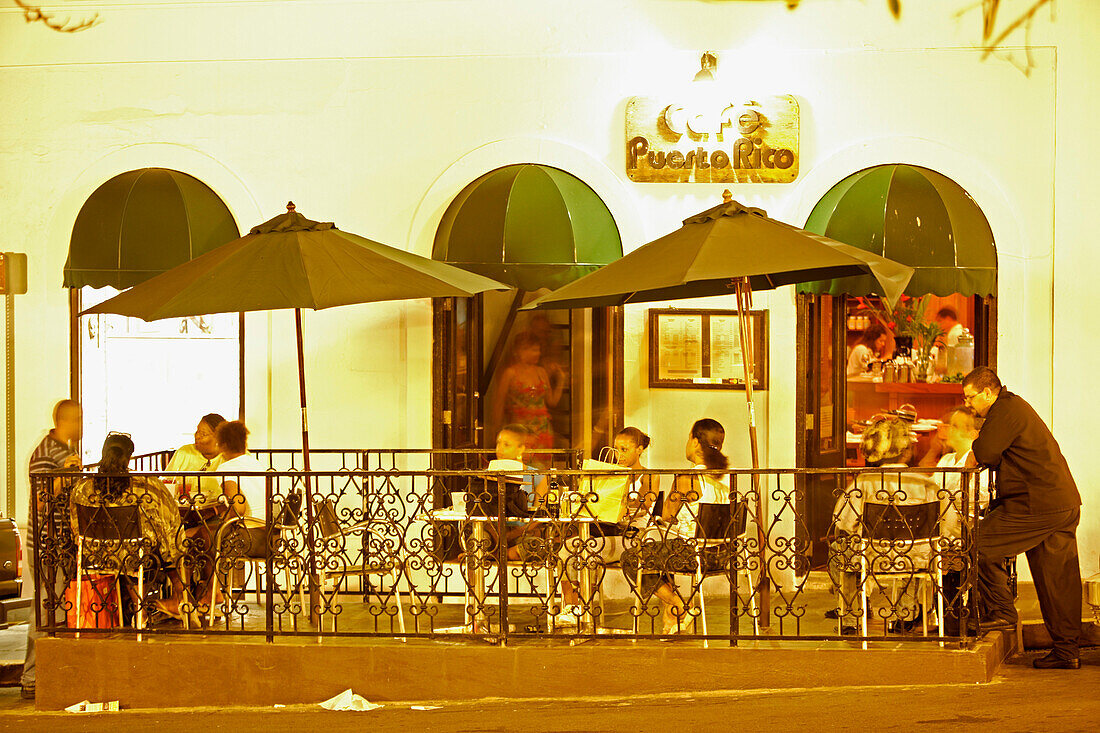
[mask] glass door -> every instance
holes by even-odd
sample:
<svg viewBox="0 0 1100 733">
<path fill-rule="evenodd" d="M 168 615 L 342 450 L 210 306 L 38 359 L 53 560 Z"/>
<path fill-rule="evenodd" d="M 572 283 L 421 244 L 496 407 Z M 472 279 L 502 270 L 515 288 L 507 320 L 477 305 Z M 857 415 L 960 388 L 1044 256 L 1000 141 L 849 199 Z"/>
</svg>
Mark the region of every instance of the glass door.
<svg viewBox="0 0 1100 733">
<path fill-rule="evenodd" d="M 441 299 L 435 303 L 434 373 L 433 382 L 435 412 L 433 446 L 440 448 L 494 448 L 497 431 L 506 424 L 523 424 L 529 435 L 527 457 L 534 465 L 549 464 L 552 459 L 539 451 L 579 449 L 589 456 L 611 442 L 612 433 L 623 426 L 622 309 L 564 310 L 530 313 L 519 309 L 546 291 L 486 293 L 472 299 Z"/>
<path fill-rule="evenodd" d="M 844 296 L 798 294 L 798 373 L 805 376 L 799 382 L 797 396 L 797 450 L 800 466 L 807 468 L 840 468 L 846 464 L 846 424 Z M 810 548 L 812 569 L 821 568 L 827 564 L 828 540 L 835 500 L 843 489 L 837 475 L 807 475 L 801 479 L 798 495 L 801 505 L 799 513 L 805 520 L 798 525 L 799 540 Z"/>
</svg>

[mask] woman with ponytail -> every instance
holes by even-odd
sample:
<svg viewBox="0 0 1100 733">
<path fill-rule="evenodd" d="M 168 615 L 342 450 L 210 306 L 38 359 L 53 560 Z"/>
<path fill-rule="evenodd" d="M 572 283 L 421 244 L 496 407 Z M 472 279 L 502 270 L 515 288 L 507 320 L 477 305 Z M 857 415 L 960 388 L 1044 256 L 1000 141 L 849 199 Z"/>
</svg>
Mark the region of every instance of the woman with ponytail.
<svg viewBox="0 0 1100 733">
<path fill-rule="evenodd" d="M 639 545 L 623 553 L 622 566 L 628 581 L 644 601 L 651 595 L 656 595 L 663 605 L 663 634 L 681 633 L 687 629 L 688 610 L 673 581 L 671 573 L 691 573 L 696 569 L 697 555 L 695 546 L 696 522 L 701 504 L 728 504 L 730 493 L 728 474 L 710 474 L 695 473 L 676 476 L 671 490 L 663 503 L 662 515 Z M 728 468 L 730 460 L 721 452 L 725 435 L 724 427 L 714 419 L 705 418 L 695 422 L 691 428 L 685 449 L 685 457 L 695 470 L 721 471 Z M 639 583 L 639 570 L 649 571 L 641 574 Z"/>
</svg>

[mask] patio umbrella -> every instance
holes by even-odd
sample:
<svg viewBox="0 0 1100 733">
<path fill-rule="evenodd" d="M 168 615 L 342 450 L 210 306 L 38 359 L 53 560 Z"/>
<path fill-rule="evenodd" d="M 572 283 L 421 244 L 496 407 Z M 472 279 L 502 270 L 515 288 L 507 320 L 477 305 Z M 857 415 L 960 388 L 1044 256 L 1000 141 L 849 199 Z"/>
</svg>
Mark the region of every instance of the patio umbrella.
<svg viewBox="0 0 1100 733">
<path fill-rule="evenodd" d="M 435 297 L 470 297 L 484 291 L 510 289 L 492 279 L 336 229 L 335 224 L 311 221 L 296 212 L 292 201 L 287 212 L 253 228 L 250 233 L 137 285 L 111 299 L 86 310 L 81 314 L 110 313 L 136 317 L 146 321 L 227 312 L 240 312 L 294 308 L 295 320 L 304 470 L 310 469 L 301 308 L 320 309 L 359 303 Z M 305 481 L 308 541 L 312 555 L 313 508 L 309 480 Z M 311 587 L 311 605 L 315 589 Z"/>
<path fill-rule="evenodd" d="M 752 468 L 760 468 L 752 390 L 754 378 L 750 311 L 752 290 L 764 290 L 807 281 L 868 274 L 874 275 L 884 299 L 892 305 L 898 301 L 914 271 L 909 267 L 770 218 L 761 209 L 746 207 L 734 201 L 727 189 L 722 204 L 684 220 L 682 228 L 642 246 L 602 268 L 528 304 L 525 309 L 597 307 L 735 293 L 739 318 Z M 765 497 L 760 493 L 756 474 L 752 478 L 759 497 L 756 520 L 762 533 Z M 767 613 L 766 598 L 761 611 Z"/>
</svg>

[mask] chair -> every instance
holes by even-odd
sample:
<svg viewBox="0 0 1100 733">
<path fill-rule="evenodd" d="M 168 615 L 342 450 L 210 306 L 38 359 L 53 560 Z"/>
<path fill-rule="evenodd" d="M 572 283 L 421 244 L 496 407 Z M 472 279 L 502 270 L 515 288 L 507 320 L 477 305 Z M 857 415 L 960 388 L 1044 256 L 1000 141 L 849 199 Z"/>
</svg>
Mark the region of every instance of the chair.
<svg viewBox="0 0 1100 733">
<path fill-rule="evenodd" d="M 231 596 L 233 591 L 233 574 L 231 570 L 248 565 L 252 566 L 254 573 L 257 604 L 261 602 L 260 564 L 268 562 L 276 542 L 284 532 L 297 530 L 299 526 L 299 516 L 302 500 L 301 494 L 296 492 L 287 495 L 269 528 L 263 520 L 248 516 L 234 517 L 227 520 L 219 527 L 214 539 L 214 559 L 210 609 L 210 625 L 215 622 L 216 605 L 215 600 L 219 589 L 219 566 L 226 561 L 225 555 L 230 555 L 231 566 L 224 571 L 225 581 L 222 585 L 225 597 Z M 248 540 L 247 546 L 242 541 L 235 547 L 228 547 L 230 532 L 240 533 L 243 529 Z M 288 562 L 284 566 L 284 578 L 288 589 L 295 587 L 290 581 L 290 568 Z M 262 530 L 258 534 L 253 530 Z"/>
<path fill-rule="evenodd" d="M 138 583 L 138 597 L 144 601 L 144 545 L 140 517 L 140 509 L 138 505 L 118 506 L 92 506 L 76 503 L 77 531 L 76 535 L 77 555 L 76 628 L 81 628 L 84 576 L 86 570 L 94 570 L 101 574 L 114 575 L 119 627 L 123 627 L 122 602 L 120 576 L 137 574 Z M 144 628 L 143 602 L 138 602 L 136 612 L 136 629 Z M 90 554 L 91 564 L 86 563 Z M 133 554 L 136 549 L 136 563 Z"/>
<path fill-rule="evenodd" d="M 897 604 L 894 597 L 898 580 L 926 580 L 921 598 L 923 635 L 928 636 L 928 615 L 933 589 L 937 596 L 938 634 L 943 637 L 943 617 L 942 568 L 938 557 L 939 523 L 941 507 L 938 501 L 907 505 L 864 501 L 861 519 L 862 535 L 860 558 L 860 583 L 863 609 L 862 631 L 864 636 L 868 636 L 869 599 L 868 584 L 873 577 L 876 581 L 887 579 L 892 581 L 891 605 Z M 929 551 L 929 568 L 916 568 L 908 557 L 913 550 L 925 545 Z"/>
<path fill-rule="evenodd" d="M 695 536 L 692 541 L 695 545 L 694 567 L 689 570 L 682 564 L 679 569 L 669 568 L 648 568 L 651 572 L 656 571 L 667 573 L 672 576 L 688 575 L 692 577 L 692 596 L 697 596 L 702 624 L 703 636 L 707 634 L 705 602 L 702 586 L 705 577 L 732 574 L 735 597 L 739 598 L 740 576 L 743 572 L 750 581 L 750 591 L 749 605 L 753 621 L 754 632 L 759 633 L 759 617 L 755 592 L 752 588 L 752 577 L 748 567 L 748 553 L 744 539 L 747 531 L 748 505 L 744 500 L 733 503 L 700 503 L 695 522 Z M 717 566 L 708 568 L 708 554 L 725 549 L 727 553 L 720 555 L 721 563 Z M 643 600 L 639 594 L 635 596 L 635 634 L 638 620 L 642 613 Z M 664 498 L 659 495 L 655 507 Z"/>
<path fill-rule="evenodd" d="M 323 593 L 328 580 L 357 576 L 365 579 L 369 575 L 391 575 L 398 614 L 399 625 L 402 635 L 406 630 L 399 583 L 405 575 L 405 566 L 403 560 L 395 554 L 384 555 L 377 560 L 372 558 L 367 540 L 368 536 L 381 545 L 391 544 L 394 539 L 387 537 L 371 526 L 379 523 L 368 519 L 346 527 L 340 524 L 333 502 L 328 499 L 315 503 L 315 518 L 320 531 L 320 537 L 326 548 L 336 546 L 340 549 L 338 556 L 343 562 L 343 568 L 329 570 L 327 562 L 323 562 L 319 575 Z M 361 552 L 362 562 L 353 562 L 347 554 L 347 539 L 358 533 L 365 535 Z M 339 583 L 335 583 L 332 590 L 333 599 L 339 592 Z M 335 615 L 332 623 L 335 631 Z"/>
<path fill-rule="evenodd" d="M 730 574 L 734 583 L 734 595 L 739 598 L 740 576 L 742 571 L 748 576 L 750 588 L 750 610 L 753 620 L 754 633 L 758 633 L 759 618 L 755 591 L 752 585 L 752 578 L 748 566 L 748 555 L 744 540 L 747 528 L 748 506 L 746 500 L 733 503 L 700 503 L 696 521 L 697 565 L 693 578 L 693 588 L 698 599 L 703 635 L 707 635 L 705 601 L 702 585 L 704 579 L 711 575 Z M 707 551 L 723 548 L 728 549 L 728 557 L 722 562 L 723 567 L 707 569 Z M 737 540 L 741 540 L 740 553 L 742 569 L 737 567 Z M 710 643 L 704 639 L 704 647 Z"/>
</svg>

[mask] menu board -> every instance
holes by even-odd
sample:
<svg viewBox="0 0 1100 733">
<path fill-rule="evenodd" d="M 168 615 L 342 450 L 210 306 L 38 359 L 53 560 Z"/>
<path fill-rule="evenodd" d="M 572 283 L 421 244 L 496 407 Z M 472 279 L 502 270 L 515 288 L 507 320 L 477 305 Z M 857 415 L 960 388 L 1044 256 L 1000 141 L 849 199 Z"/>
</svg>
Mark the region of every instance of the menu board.
<svg viewBox="0 0 1100 733">
<path fill-rule="evenodd" d="M 744 389 L 744 355 L 740 335 L 740 319 L 737 311 L 707 310 L 650 309 L 649 314 L 649 387 L 666 388 Z M 754 389 L 767 389 L 766 311 L 749 311 L 749 320 L 752 344 Z"/>
<path fill-rule="evenodd" d="M 667 314 L 661 321 L 658 339 L 658 370 L 660 379 L 694 379 L 703 377 L 702 316 L 697 314 Z"/>
</svg>

